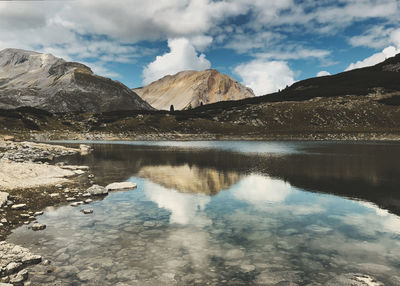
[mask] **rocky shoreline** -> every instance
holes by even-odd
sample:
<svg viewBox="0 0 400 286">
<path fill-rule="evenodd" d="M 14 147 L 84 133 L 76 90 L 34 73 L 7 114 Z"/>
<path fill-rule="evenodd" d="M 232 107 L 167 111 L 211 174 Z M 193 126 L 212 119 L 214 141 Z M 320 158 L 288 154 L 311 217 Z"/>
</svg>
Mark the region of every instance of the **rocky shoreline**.
<svg viewBox="0 0 400 286">
<path fill-rule="evenodd" d="M 14 228 L 27 224 L 32 231 L 39 231 L 45 229 L 46 225 L 40 223 L 39 219 L 46 207 L 67 204 L 74 206 L 89 204 L 95 200 L 102 199 L 109 191 L 136 188 L 136 184 L 127 182 L 111 184 L 105 187 L 96 185 L 94 175 L 90 174 L 88 166 L 74 166 L 61 163 L 54 163 L 55 158 L 78 154 L 85 155 L 91 151 L 90 146 L 82 145 L 78 148 L 68 148 L 63 146 L 25 142 L 15 142 L 14 136 L 6 136 L 6 140 L 0 141 L 0 265 L 0 285 L 30 285 L 25 282 L 29 275 L 27 268 L 32 265 L 41 263 L 43 267 L 50 267 L 47 271 L 51 271 L 50 261 L 44 260 L 40 256 L 30 253 L 28 249 L 4 241 Z M 90 214 L 94 211 L 89 208 L 81 210 L 85 214 Z"/>
<path fill-rule="evenodd" d="M 233 135 L 223 134 L 219 135 L 210 133 L 180 133 L 176 132 L 154 133 L 141 134 L 130 132 L 119 133 L 107 132 L 91 132 L 83 133 L 67 131 L 63 133 L 51 132 L 45 132 L 15 133 L 15 136 L 24 140 L 40 141 L 41 142 L 57 140 L 84 140 L 131 141 L 216 141 L 214 140 L 223 141 L 369 141 L 392 142 L 396 142 L 400 141 L 400 133 L 390 132 L 381 132 L 337 133 L 304 133 L 294 134 L 278 133 L 238 135 Z"/>
</svg>

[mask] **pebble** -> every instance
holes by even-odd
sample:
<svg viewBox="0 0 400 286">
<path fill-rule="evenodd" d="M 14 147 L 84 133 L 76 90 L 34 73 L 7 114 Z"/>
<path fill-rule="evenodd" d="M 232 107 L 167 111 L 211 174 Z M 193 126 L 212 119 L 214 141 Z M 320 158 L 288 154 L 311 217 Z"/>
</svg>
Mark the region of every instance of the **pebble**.
<svg viewBox="0 0 400 286">
<path fill-rule="evenodd" d="M 88 204 L 92 202 L 94 201 L 91 199 L 87 199 L 83 202 L 86 204 Z"/>
<path fill-rule="evenodd" d="M 38 211 L 34 213 L 34 217 L 35 216 L 43 215 L 44 212 L 42 211 Z"/>
<path fill-rule="evenodd" d="M 66 200 L 69 201 L 74 201 L 77 199 L 74 197 L 67 197 Z"/>
<path fill-rule="evenodd" d="M 93 212 L 93 210 L 91 209 L 85 209 L 81 210 L 82 213 L 87 214 L 92 214 Z"/>
<path fill-rule="evenodd" d="M 48 196 L 52 197 L 57 197 L 60 195 L 57 193 L 53 193 Z"/>
</svg>

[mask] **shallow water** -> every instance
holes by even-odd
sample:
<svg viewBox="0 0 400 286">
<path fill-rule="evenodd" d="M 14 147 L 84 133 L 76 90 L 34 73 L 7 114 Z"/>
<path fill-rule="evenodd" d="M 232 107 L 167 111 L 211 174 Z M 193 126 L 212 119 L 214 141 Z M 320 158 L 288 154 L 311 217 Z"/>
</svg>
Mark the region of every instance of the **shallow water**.
<svg viewBox="0 0 400 286">
<path fill-rule="evenodd" d="M 331 283 L 334 278 L 347 273 L 359 273 L 371 275 L 387 285 L 395 285 L 400 279 L 400 165 L 400 144 L 355 143 L 264 142 L 124 142 L 124 144 L 94 144 L 95 151 L 90 156 L 70 158 L 71 163 L 86 164 L 91 167 L 98 183 L 105 184 L 115 181 L 128 180 L 139 184 L 136 190 L 112 193 L 103 200 L 92 203 L 93 214 L 85 215 L 78 211 L 89 206 L 74 207 L 68 206 L 48 210 L 38 221 L 47 225 L 46 231 L 33 232 L 25 226 L 15 230 L 8 240 L 25 246 L 52 261 L 53 273 L 44 274 L 41 266 L 33 267 L 32 285 L 277 285 L 288 285 L 289 281 L 302 285 L 325 285 Z"/>
</svg>

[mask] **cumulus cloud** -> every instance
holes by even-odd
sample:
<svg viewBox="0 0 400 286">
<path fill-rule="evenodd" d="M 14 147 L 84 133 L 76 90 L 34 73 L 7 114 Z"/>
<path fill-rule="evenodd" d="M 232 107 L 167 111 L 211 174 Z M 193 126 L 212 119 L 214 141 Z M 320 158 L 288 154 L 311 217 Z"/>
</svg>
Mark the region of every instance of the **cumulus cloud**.
<svg viewBox="0 0 400 286">
<path fill-rule="evenodd" d="M 203 70 L 211 67 L 211 63 L 206 58 L 205 54 L 198 54 L 193 46 L 188 39 L 184 38 L 168 39 L 169 52 L 161 56 L 157 56 L 155 60 L 145 67 L 143 74 L 143 84 L 148 84 L 163 77 L 163 76 L 177 73 L 184 70 Z"/>
<path fill-rule="evenodd" d="M 55 55 L 78 61 L 94 58 L 102 62 L 115 62 L 132 63 L 138 57 L 150 54 L 141 46 L 130 49 L 126 47 L 138 45 L 143 41 L 164 41 L 168 39 L 186 38 L 195 50 L 203 52 L 212 42 L 220 47 L 229 47 L 240 53 L 250 53 L 255 57 L 266 50 L 270 51 L 269 60 L 284 60 L 306 58 L 326 59 L 330 52 L 308 48 L 301 51 L 282 51 L 282 46 L 288 46 L 287 37 L 292 33 L 310 34 L 315 33 L 329 33 L 333 35 L 343 32 L 346 27 L 372 19 L 379 19 L 379 25 L 388 26 L 398 22 L 399 11 L 398 0 L 364 0 L 328 1 L 303 1 L 299 2 L 292 0 L 273 1 L 257 0 L 170 0 L 151 1 L 133 0 L 129 1 L 121 0 L 82 0 L 72 1 L 0 1 L 0 49 L 12 47 L 41 51 L 45 49 L 53 49 Z M 389 46 L 388 41 L 398 48 L 398 44 L 388 35 L 379 38 L 379 49 Z M 377 43 L 377 37 L 366 36 L 362 38 L 355 38 L 354 43 Z M 235 17 L 240 17 L 240 21 L 234 21 Z M 111 43 L 107 48 L 104 41 Z M 370 34 L 378 35 L 378 30 Z M 152 56 L 158 52 L 153 50 Z M 102 46 L 101 51 L 96 47 Z"/>
<path fill-rule="evenodd" d="M 328 76 L 332 74 L 327 71 L 321 71 L 317 73 L 317 77 Z"/>
<path fill-rule="evenodd" d="M 398 53 L 400 53 L 400 49 L 397 48 L 393 46 L 389 46 L 382 51 L 374 54 L 371 56 L 363 60 L 352 63 L 347 67 L 345 71 L 353 70 L 354 69 L 372 66 L 381 62 L 382 62 L 388 58 L 395 56 Z"/>
<path fill-rule="evenodd" d="M 238 199 L 246 201 L 256 205 L 271 203 L 277 203 L 282 202 L 292 193 L 292 189 L 291 185 L 281 180 L 271 178 L 260 175 L 255 174 L 251 174 L 243 179 L 237 184 L 233 190 L 233 195 Z"/>
<path fill-rule="evenodd" d="M 206 206 L 211 200 L 209 196 L 197 194 L 189 194 L 181 193 L 173 189 L 168 189 L 152 182 L 146 182 L 144 185 L 145 192 L 147 197 L 158 205 L 158 207 L 171 211 L 170 222 L 184 225 L 191 224 L 199 226 L 209 225 L 210 221 L 206 216 L 204 211 Z"/>
<path fill-rule="evenodd" d="M 383 51 L 373 54 L 372 56 L 368 57 L 363 60 L 352 63 L 346 68 L 346 71 L 354 69 L 363 67 L 372 66 L 381 62 L 382 62 L 388 58 L 392 57 L 399 53 L 400 53 L 400 29 L 390 29 L 386 31 L 382 28 L 377 30 L 382 32 L 384 39 L 380 40 L 385 43 L 391 45 L 381 50 Z M 379 37 L 375 35 L 377 33 L 369 31 L 366 36 L 360 36 L 372 41 L 373 41 L 373 37 Z M 372 45 L 364 44 L 367 46 L 371 46 Z M 364 45 L 361 41 L 360 45 Z"/>
<path fill-rule="evenodd" d="M 262 59 L 255 59 L 255 60 L 245 63 L 238 65 L 233 71 L 242 78 L 243 84 L 252 89 L 257 96 L 264 95 L 270 93 L 275 92 L 285 87 L 294 83 L 294 72 L 290 68 L 286 62 L 282 61 L 270 61 Z"/>
</svg>

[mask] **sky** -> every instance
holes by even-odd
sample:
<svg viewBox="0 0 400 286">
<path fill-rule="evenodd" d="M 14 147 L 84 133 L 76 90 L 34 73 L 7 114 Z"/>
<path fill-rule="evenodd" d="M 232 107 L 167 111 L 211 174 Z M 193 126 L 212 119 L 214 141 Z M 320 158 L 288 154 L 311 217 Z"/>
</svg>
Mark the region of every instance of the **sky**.
<svg viewBox="0 0 400 286">
<path fill-rule="evenodd" d="M 258 95 L 271 93 L 302 79 L 333 74 L 378 63 L 400 52 L 400 0 L 185 0 L 83 0 L 55 1 L 0 1 L 0 50 L 7 48 L 18 48 L 53 54 L 66 60 L 82 62 L 90 67 L 97 74 L 117 80 L 132 88 L 145 85 L 166 75 L 185 70 L 202 70 L 212 68 L 229 75 L 250 88 Z"/>
</svg>

